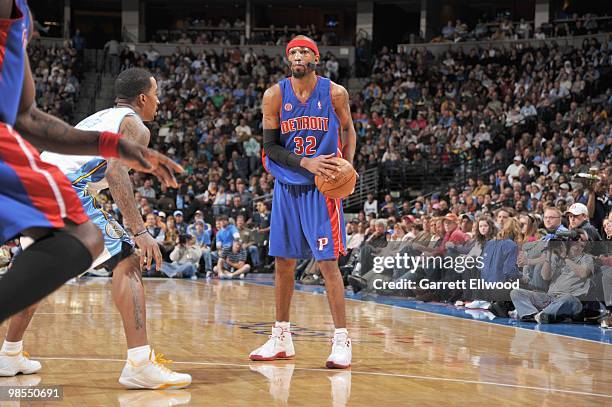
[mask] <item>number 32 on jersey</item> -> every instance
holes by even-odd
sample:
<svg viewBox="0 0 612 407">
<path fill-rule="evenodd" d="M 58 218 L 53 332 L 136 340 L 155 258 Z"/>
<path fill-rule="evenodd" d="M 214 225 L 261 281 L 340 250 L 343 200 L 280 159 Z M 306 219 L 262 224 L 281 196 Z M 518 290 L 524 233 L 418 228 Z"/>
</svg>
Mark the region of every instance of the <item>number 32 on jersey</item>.
<svg viewBox="0 0 612 407">
<path fill-rule="evenodd" d="M 315 136 L 308 136 L 304 138 L 297 136 L 294 139 L 295 145 L 294 152 L 296 155 L 300 155 L 304 154 L 308 156 L 316 154 L 316 146 L 317 140 Z"/>
</svg>

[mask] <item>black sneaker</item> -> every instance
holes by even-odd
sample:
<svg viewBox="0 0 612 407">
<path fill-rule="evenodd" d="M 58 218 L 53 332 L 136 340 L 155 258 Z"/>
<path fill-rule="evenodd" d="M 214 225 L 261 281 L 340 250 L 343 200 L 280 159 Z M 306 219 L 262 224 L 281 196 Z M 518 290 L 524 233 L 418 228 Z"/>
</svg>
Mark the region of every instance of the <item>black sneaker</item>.
<svg viewBox="0 0 612 407">
<path fill-rule="evenodd" d="M 358 293 L 359 292 L 367 287 L 367 280 L 361 277 L 352 275 L 349 275 L 347 279 L 352 288 L 354 293 Z"/>
</svg>

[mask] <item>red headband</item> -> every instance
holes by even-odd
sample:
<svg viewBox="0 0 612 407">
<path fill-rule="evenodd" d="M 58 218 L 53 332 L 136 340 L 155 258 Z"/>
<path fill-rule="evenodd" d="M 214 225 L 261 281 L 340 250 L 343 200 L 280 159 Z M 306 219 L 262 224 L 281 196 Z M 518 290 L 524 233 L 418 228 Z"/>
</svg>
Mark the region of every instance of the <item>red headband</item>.
<svg viewBox="0 0 612 407">
<path fill-rule="evenodd" d="M 309 40 L 305 39 L 292 39 L 288 44 L 286 48 L 286 53 L 287 57 L 290 49 L 296 47 L 304 47 L 308 48 L 314 52 L 316 56 L 319 56 L 319 52 L 316 44 L 313 42 Z"/>
</svg>

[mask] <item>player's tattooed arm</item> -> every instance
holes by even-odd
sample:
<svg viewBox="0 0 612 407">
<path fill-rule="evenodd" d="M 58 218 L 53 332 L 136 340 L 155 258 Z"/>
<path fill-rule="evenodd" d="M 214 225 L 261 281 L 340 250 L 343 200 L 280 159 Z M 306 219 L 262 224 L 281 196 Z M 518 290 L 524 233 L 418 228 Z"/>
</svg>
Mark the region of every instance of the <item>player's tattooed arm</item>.
<svg viewBox="0 0 612 407">
<path fill-rule="evenodd" d="M 340 123 L 341 130 L 342 150 L 343 157 L 353 165 L 353 161 L 356 147 L 356 132 L 353 123 L 350 108 L 349 94 L 343 86 L 333 83 L 331 91 L 333 108 L 338 116 Z"/>
<path fill-rule="evenodd" d="M 125 224 L 132 234 L 135 235 L 145 230 L 143 219 L 139 212 L 134 195 L 132 182 L 129 176 L 129 167 L 125 166 L 122 162 L 116 159 L 109 159 L 108 166 L 106 172 L 106 176 L 111 194 L 113 199 L 117 205 L 123 216 Z M 147 263 L 147 270 L 151 268 L 152 261 L 154 260 L 158 271 L 162 263 L 162 256 L 158 245 L 154 238 L 148 233 L 144 233 L 134 237 L 135 242 L 141 250 L 140 263 L 142 268 L 145 262 Z M 123 120 L 120 127 L 120 133 L 130 140 L 143 146 L 147 146 L 150 138 L 150 133 L 148 129 L 141 121 L 136 118 L 131 116 L 127 116 Z"/>
<path fill-rule="evenodd" d="M 133 234 L 140 232 L 144 229 L 144 223 L 136 204 L 133 191 L 133 186 L 129 174 L 129 168 L 117 159 L 109 159 L 106 176 L 111 194 L 114 200 L 122 214 L 126 225 Z M 148 145 L 150 134 L 148 129 L 134 117 L 128 116 L 123 119 L 120 128 L 121 134 L 133 141 L 144 146 Z"/>
</svg>

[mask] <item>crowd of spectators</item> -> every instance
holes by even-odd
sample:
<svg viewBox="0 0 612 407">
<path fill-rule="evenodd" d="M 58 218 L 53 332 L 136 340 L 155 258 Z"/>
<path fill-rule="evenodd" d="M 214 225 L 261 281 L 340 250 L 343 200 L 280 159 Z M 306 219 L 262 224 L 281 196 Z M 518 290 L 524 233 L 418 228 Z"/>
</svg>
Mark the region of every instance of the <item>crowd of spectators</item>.
<svg viewBox="0 0 612 407">
<path fill-rule="evenodd" d="M 368 168 L 382 167 L 383 178 L 409 165 L 412 174 L 419 174 L 418 182 L 429 182 L 427 170 L 434 162 L 451 169 L 460 163 L 476 163 L 482 173 L 510 164 L 518 154 L 525 165 L 530 165 L 537 155 L 547 167 L 552 155 L 563 154 L 565 159 L 578 158 L 580 167 L 592 160 L 587 155 L 595 153 L 594 161 L 602 161 L 606 158 L 602 151 L 577 151 L 597 142 L 607 144 L 608 112 L 611 101 L 610 91 L 600 87 L 600 77 L 608 72 L 611 66 L 612 36 L 605 43 L 586 38 L 580 48 L 561 47 L 553 43 L 538 48 L 514 46 L 500 49 L 491 44 L 484 48 L 449 51 L 436 58 L 424 47 L 404 53 L 392 52 L 385 48 L 375 57 L 369 83 L 361 93 L 351 95 L 353 117 L 359 140 L 355 162 L 356 168 L 361 172 Z"/>
<path fill-rule="evenodd" d="M 70 122 L 74 112 L 79 93 L 79 82 L 83 71 L 82 60 L 77 57 L 77 51 L 72 45 L 70 41 L 64 41 L 63 46 L 45 46 L 38 40 L 33 40 L 28 47 L 29 57 L 36 88 L 36 104 L 42 110 Z"/>
<path fill-rule="evenodd" d="M 447 21 L 439 36 L 434 37 L 430 42 L 464 42 L 469 41 L 500 40 L 540 39 L 581 35 L 590 35 L 605 32 L 609 32 L 612 25 L 612 18 L 598 19 L 594 14 L 586 14 L 581 17 L 575 14 L 569 18 L 540 25 L 534 29 L 533 23 L 525 20 L 513 21 L 505 16 L 489 21 L 479 19 L 473 28 L 470 28 L 466 22 L 459 19 Z"/>
<path fill-rule="evenodd" d="M 264 28 L 254 28 L 251 33 L 251 38 L 246 40 L 245 22 L 241 19 L 237 19 L 232 23 L 224 18 L 216 23 L 211 20 L 204 20 L 194 19 L 188 23 L 186 27 L 168 30 L 164 29 L 157 30 L 150 41 L 157 43 L 177 43 L 182 45 L 203 44 L 211 44 L 227 46 L 243 44 L 266 45 L 276 46 L 285 44 L 294 36 L 299 34 L 306 35 L 315 40 L 318 44 L 323 46 L 338 45 L 338 37 L 334 31 L 321 32 L 312 24 L 303 27 L 299 25 L 292 27 L 286 25 L 279 27 L 274 25 Z"/>
<path fill-rule="evenodd" d="M 610 73 L 612 42 L 609 37 L 603 44 L 589 38 L 580 48 L 558 46 L 495 48 L 493 44 L 483 49 L 449 52 L 437 59 L 424 48 L 405 54 L 383 50 L 375 59 L 370 82 L 360 95 L 352 95 L 353 115 L 359 140 L 355 164 L 360 171 L 382 165 L 382 173 L 396 171 L 403 165 L 416 166 L 439 162 L 454 170 L 467 162 L 478 170 L 467 182 L 412 201 L 385 194 L 382 203 L 373 195 L 369 196 L 360 215 L 347 226 L 348 247 L 354 253 L 343 258 L 345 278 L 351 275 L 356 288 L 373 290 L 372 281 L 378 274 L 373 272 L 372 253 L 395 241 L 405 241 L 413 255 L 445 252 L 448 246 L 457 245 L 467 252 L 483 254 L 487 240 L 494 241 L 486 248 L 491 262 L 487 266 L 489 280 L 502 281 L 523 276 L 519 264 L 520 245 L 550 234 L 550 217 L 569 226 L 574 215 L 567 212 L 576 203 L 588 208 L 586 216 L 600 234 L 604 235 L 604 221 L 612 206 L 610 180 L 612 134 L 609 117 L 612 112 L 612 91 L 600 85 L 600 77 Z M 478 300 L 471 307 L 491 306 L 491 302 L 474 297 L 471 293 L 447 293 L 441 297 L 438 291 L 404 292 L 421 300 Z M 611 272 L 594 267 L 587 284 L 612 285 L 601 280 Z M 415 278 L 444 279 L 444 268 L 433 268 Z M 574 307 L 570 313 L 583 315 L 574 301 L 554 305 Z M 584 175 L 590 171 L 602 179 L 597 183 L 587 182 Z M 432 175 L 425 171 L 419 175 L 428 183 Z M 389 276 L 396 280 L 406 277 L 396 271 Z M 556 311 L 548 322 L 562 320 Z M 486 230 L 478 237 L 478 223 Z M 531 269 L 531 279 L 540 276 Z M 320 278 L 307 280 L 320 284 Z M 533 312 L 526 317 L 536 318 Z M 510 220 L 504 229 L 506 217 Z"/>
<path fill-rule="evenodd" d="M 439 253 L 460 248 L 468 253 L 486 249 L 489 241 L 504 241 L 494 246 L 490 269 L 496 271 L 491 279 L 507 279 L 521 276 L 519 244 L 537 240 L 550 231 L 546 213 L 553 210 L 561 218 L 569 215 L 576 204 L 586 206 L 578 215 L 589 217 L 595 231 L 604 232 L 603 222 L 610 209 L 610 163 L 612 91 L 601 86 L 600 78 L 610 71 L 612 38 L 602 43 L 586 38 L 580 48 L 558 46 L 554 43 L 536 48 L 526 46 L 473 48 L 468 51 L 449 51 L 437 59 L 425 47 L 406 53 L 394 53 L 385 48 L 374 58 L 369 82 L 361 92 L 351 94 L 351 107 L 358 138 L 355 166 L 359 172 L 381 166 L 383 175 L 403 165 L 440 161 L 450 168 L 466 161 L 477 162 L 479 173 L 462 184 L 410 202 L 406 196 L 399 200 L 387 191 L 381 196 L 369 196 L 360 214 L 347 225 L 349 254 L 342 259 L 344 274 L 365 279 L 372 269 L 371 253 L 395 241 L 409 241 L 419 253 Z M 281 55 L 271 57 L 251 49 L 227 48 L 222 52 L 206 51 L 196 54 L 188 46 L 178 47 L 173 55 L 162 58 L 153 47 L 141 54 L 125 48 L 120 53 L 121 69 L 138 66 L 150 69 L 157 76 L 160 98 L 159 112 L 151 127 L 153 148 L 163 151 L 187 168 L 177 191 L 165 189 L 143 174 L 133 174 L 137 203 L 150 232 L 158 241 L 166 259 L 161 269 L 163 275 L 195 278 L 199 275 L 239 278 L 247 272 L 271 270 L 271 259 L 267 256 L 272 178 L 260 166 L 261 101 L 264 90 L 290 73 Z M 54 66 L 75 79 L 69 67 L 76 63 L 71 47 L 47 50 L 34 45 L 37 87 L 55 97 L 53 92 L 67 87 L 46 88 Z M 298 264 L 297 277 L 311 283 L 323 282 L 311 260 Z M 323 74 L 333 77 L 333 55 L 326 55 L 320 65 Z M 121 221 L 121 215 L 108 197 L 101 196 L 102 205 Z M 602 181 L 588 182 L 576 176 L 586 172 L 597 173 Z M 417 298 L 434 300 L 437 293 L 419 291 Z M 461 293 L 458 300 L 488 300 Z M 443 270 L 432 270 L 431 279 L 443 278 Z M 571 216 L 565 222 L 571 228 Z"/>
<path fill-rule="evenodd" d="M 170 30 L 166 29 L 157 30 L 150 40 L 157 43 L 178 43 L 182 45 L 200 44 L 233 45 L 238 45 L 241 41 L 241 37 L 244 37 L 245 29 L 245 22 L 241 19 L 236 19 L 232 22 L 224 18 L 217 21 L 194 18 L 186 22 L 184 27 Z"/>
</svg>

